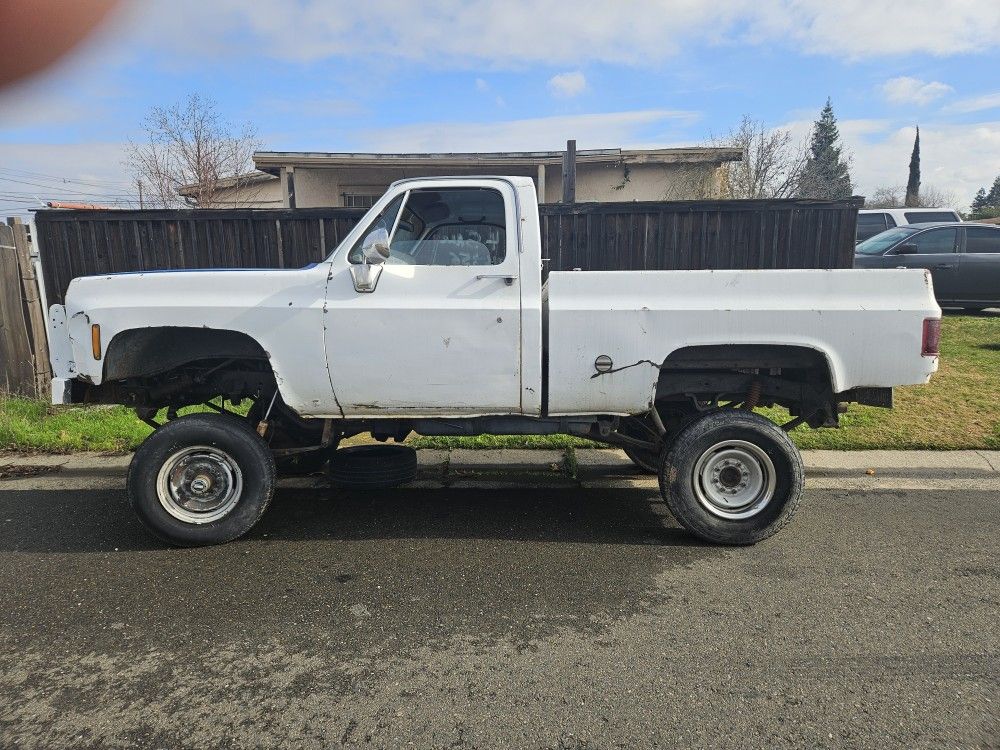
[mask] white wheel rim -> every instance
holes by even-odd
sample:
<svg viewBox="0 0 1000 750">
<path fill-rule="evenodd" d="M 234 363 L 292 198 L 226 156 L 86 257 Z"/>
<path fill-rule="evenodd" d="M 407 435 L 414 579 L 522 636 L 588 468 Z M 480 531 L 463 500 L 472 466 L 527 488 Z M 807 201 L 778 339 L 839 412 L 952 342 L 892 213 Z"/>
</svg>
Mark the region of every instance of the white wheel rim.
<svg viewBox="0 0 1000 750">
<path fill-rule="evenodd" d="M 239 501 L 242 490 L 242 473 L 236 461 L 226 452 L 216 447 L 206 446 L 192 446 L 175 452 L 165 460 L 157 476 L 156 489 L 160 504 L 171 516 L 183 522 L 197 525 L 210 523 L 226 516 Z"/>
<path fill-rule="evenodd" d="M 700 504 L 713 515 L 729 520 L 743 520 L 758 514 L 765 508 L 773 497 L 776 484 L 776 473 L 774 465 L 769 456 L 757 445 L 743 440 L 729 440 L 715 444 L 703 453 L 694 466 L 692 480 L 694 492 Z"/>
</svg>

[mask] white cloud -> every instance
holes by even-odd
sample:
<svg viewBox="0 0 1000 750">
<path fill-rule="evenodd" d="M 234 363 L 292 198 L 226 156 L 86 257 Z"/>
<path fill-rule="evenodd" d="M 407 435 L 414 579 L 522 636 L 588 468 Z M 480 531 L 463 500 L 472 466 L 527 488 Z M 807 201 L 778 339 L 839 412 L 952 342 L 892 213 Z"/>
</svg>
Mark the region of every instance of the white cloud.
<svg viewBox="0 0 1000 750">
<path fill-rule="evenodd" d="M 1000 92 L 966 98 L 955 102 L 946 108 L 947 112 L 962 113 L 968 113 L 1000 108 Z"/>
<path fill-rule="evenodd" d="M 672 133 L 672 128 L 693 123 L 700 117 L 695 112 L 664 110 L 643 110 L 624 112 L 559 116 L 481 123 L 426 123 L 374 130 L 365 130 L 358 134 L 358 150 L 398 152 L 537 150 L 556 150 L 564 148 L 567 139 L 576 139 L 580 149 L 634 146 L 653 140 L 662 144 Z"/>
<path fill-rule="evenodd" d="M 580 71 L 574 71 L 570 72 L 566 72 L 555 75 L 548 80 L 547 85 L 549 89 L 555 96 L 563 98 L 569 98 L 577 96 L 585 91 L 587 84 L 585 75 Z"/>
<path fill-rule="evenodd" d="M 570 14 L 561 0 L 444 0 L 434 3 L 416 3 L 409 0 L 370 0 L 362 5 L 341 0 L 304 0 L 295 4 L 279 0 L 219 0 L 210 4 L 199 0 L 162 0 L 141 5 L 133 31 L 162 49 L 166 44 L 178 56 L 189 52 L 229 54 L 235 47 L 285 60 L 310 61 L 339 55 L 393 57 L 439 66 L 491 65 L 521 68 L 532 63 L 577 64 L 587 61 L 639 64 L 668 58 L 690 43 L 724 44 L 741 41 L 768 47 L 777 44 L 800 51 L 859 59 L 922 53 L 941 57 L 986 50 L 1000 46 L 1000 4 L 994 0 L 968 0 L 943 6 L 940 0 L 910 0 L 905 3 L 861 0 L 721 0 L 709 4 L 696 0 L 632 0 L 627 7 L 601 0 L 578 0 Z"/>
<path fill-rule="evenodd" d="M 769 0 L 747 11 L 745 17 L 751 26 L 749 37 L 763 43 L 785 38 L 794 46 L 809 52 L 860 59 L 924 53 L 940 57 L 987 50 L 1000 45 L 1000 4 L 993 0 L 965 0 L 960 3 L 943 4 L 938 0 L 908 0 L 904 2 L 873 2 L 869 0 Z"/>
<path fill-rule="evenodd" d="M 477 91 L 483 92 L 487 92 L 490 90 L 490 86 L 488 82 L 482 78 L 475 78 L 475 87 Z"/>
<path fill-rule="evenodd" d="M 905 76 L 888 79 L 880 88 L 888 101 L 895 104 L 910 104 L 925 105 L 955 90 L 952 87 L 944 83 L 937 81 L 926 82 L 917 78 Z"/>
</svg>

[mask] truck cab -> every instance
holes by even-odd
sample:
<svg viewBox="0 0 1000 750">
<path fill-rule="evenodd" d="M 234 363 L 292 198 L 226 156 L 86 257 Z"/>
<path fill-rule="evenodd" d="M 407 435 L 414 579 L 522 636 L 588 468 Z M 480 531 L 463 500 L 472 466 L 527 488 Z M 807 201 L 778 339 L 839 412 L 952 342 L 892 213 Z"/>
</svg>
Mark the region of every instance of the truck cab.
<svg viewBox="0 0 1000 750">
<path fill-rule="evenodd" d="M 406 414 L 457 416 L 483 414 L 541 414 L 542 341 L 541 263 L 535 190 L 529 177 L 502 179 L 458 178 L 410 180 L 394 184 L 331 257 L 326 295 L 326 349 L 335 396 L 343 417 Z M 371 268 L 364 252 L 365 239 L 382 231 L 387 258 Z M 373 377 L 372 367 L 382 376 Z"/>
</svg>

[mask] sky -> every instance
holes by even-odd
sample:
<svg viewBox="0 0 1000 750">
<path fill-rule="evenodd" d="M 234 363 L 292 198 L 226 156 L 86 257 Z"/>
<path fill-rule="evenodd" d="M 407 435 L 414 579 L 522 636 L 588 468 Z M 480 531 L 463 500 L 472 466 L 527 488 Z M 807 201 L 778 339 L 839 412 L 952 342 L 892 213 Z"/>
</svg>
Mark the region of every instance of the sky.
<svg viewBox="0 0 1000 750">
<path fill-rule="evenodd" d="M 921 130 L 923 184 L 952 196 L 957 207 L 966 207 L 979 187 L 990 185 L 1000 172 L 1000 7 L 998 0 L 581 0 L 570 3 L 551 0 L 368 0 L 361 2 L 294 0 L 138 0 L 126 3 L 108 25 L 53 69 L 0 92 L 0 216 L 22 215 L 40 200 L 69 199 L 114 203 L 134 200 L 122 146 L 141 138 L 141 122 L 150 108 L 180 102 L 193 92 L 212 98 L 227 121 L 254 125 L 267 151 L 481 151 L 562 149 L 570 137 L 581 148 L 645 148 L 700 145 L 731 130 L 745 114 L 804 140 L 828 96 L 833 102 L 857 195 L 905 184 L 915 125 Z"/>
</svg>

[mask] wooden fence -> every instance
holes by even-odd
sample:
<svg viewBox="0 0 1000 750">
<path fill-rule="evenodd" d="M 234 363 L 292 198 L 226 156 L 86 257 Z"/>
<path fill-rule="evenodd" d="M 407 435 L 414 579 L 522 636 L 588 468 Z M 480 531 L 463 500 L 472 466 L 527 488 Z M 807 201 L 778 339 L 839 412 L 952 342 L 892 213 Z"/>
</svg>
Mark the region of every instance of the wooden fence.
<svg viewBox="0 0 1000 750">
<path fill-rule="evenodd" d="M 29 396 L 44 396 L 48 392 L 51 375 L 47 349 L 46 320 L 39 295 L 39 288 L 35 274 L 27 229 L 18 219 L 10 219 L 6 225 L 0 223 L 0 392 Z"/>
<path fill-rule="evenodd" d="M 707 201 L 553 204 L 541 206 L 543 252 L 548 270 L 782 268 L 847 268 L 853 263 L 856 216 L 862 198 L 839 201 L 776 200 L 772 201 Z M 76 276 L 128 271 L 216 267 L 297 267 L 326 258 L 365 212 L 356 209 L 320 208 L 261 210 L 38 211 L 35 222 L 48 303 L 62 302 L 70 280 Z"/>
</svg>

